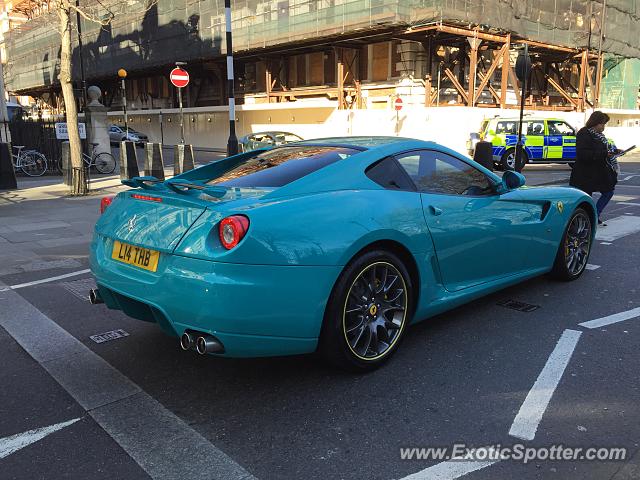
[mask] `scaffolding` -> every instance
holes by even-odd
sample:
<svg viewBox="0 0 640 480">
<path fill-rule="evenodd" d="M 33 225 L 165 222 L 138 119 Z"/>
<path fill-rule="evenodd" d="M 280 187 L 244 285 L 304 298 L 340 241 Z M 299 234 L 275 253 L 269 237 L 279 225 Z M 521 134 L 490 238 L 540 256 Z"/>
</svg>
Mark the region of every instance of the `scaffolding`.
<svg viewBox="0 0 640 480">
<path fill-rule="evenodd" d="M 597 103 L 603 63 L 599 51 L 622 58 L 640 58 L 640 43 L 636 34 L 640 25 L 640 5 L 624 0 L 300 0 L 237 0 L 232 2 L 234 45 L 239 63 L 261 62 L 260 71 L 255 73 L 269 101 L 295 100 L 286 71 L 291 54 L 323 52 L 335 61 L 336 72 L 330 85 L 307 85 L 310 95 L 323 91 L 345 108 L 347 95 L 356 99 L 355 105 L 362 104 L 363 73 L 361 62 L 373 62 L 365 47 L 382 42 L 393 42 L 391 56 L 404 66 L 398 69 L 425 87 L 425 104 L 454 104 L 507 106 L 509 96 L 519 95 L 512 69 L 504 66 L 513 63 L 514 48 L 528 42 L 535 60 L 534 77 L 527 101 L 532 105 L 580 110 Z M 107 27 L 83 20 L 83 55 L 87 79 L 108 81 L 119 68 L 125 68 L 133 77 L 154 75 L 178 60 L 200 65 L 203 75 L 224 76 L 224 0 L 135 0 L 110 2 L 90 0 L 84 8 L 98 18 L 111 11 L 115 18 Z M 8 89 L 26 93 L 56 92 L 59 67 L 59 41 L 54 13 L 43 13 L 6 35 L 9 61 L 6 71 Z M 225 87 L 216 80 L 208 88 L 221 90 Z M 75 59 L 80 53 L 75 47 Z"/>
</svg>

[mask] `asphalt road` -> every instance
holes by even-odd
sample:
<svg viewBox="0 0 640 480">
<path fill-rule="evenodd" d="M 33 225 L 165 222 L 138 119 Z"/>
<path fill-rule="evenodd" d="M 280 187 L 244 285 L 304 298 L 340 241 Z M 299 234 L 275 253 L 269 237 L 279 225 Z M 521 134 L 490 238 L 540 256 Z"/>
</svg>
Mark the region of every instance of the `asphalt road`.
<svg viewBox="0 0 640 480">
<path fill-rule="evenodd" d="M 623 236 L 614 224 L 640 222 L 640 163 L 625 162 L 616 195 L 605 214 L 611 225 L 598 231 L 609 239 L 594 242 L 589 270 L 576 282 L 560 283 L 541 276 L 411 327 L 397 355 L 382 369 L 360 377 L 330 369 L 311 356 L 242 360 L 202 357 L 180 350 L 177 340 L 165 336 L 155 325 L 137 321 L 101 306 L 91 306 L 83 296 L 93 281 L 87 273 L 30 285 L 23 285 L 87 269 L 87 241 L 97 214 L 99 198 L 57 198 L 46 188 L 0 193 L 0 283 L 17 289 L 0 292 L 1 318 L 16 320 L 0 329 L 0 479 L 45 478 L 256 478 L 260 479 L 395 478 L 457 478 L 466 472 L 465 479 L 640 479 L 640 315 L 593 330 L 578 324 L 640 307 L 639 228 Z M 401 447 L 449 447 L 460 442 L 470 447 L 523 444 L 527 446 L 621 447 L 628 448 L 626 461 L 549 461 L 445 462 L 441 460 L 401 460 Z M 510 435 L 531 394 L 553 393 L 531 441 Z M 559 371 L 552 360 L 568 330 L 577 339 L 555 387 L 536 380 Z M 526 175 L 553 182 L 566 167 L 542 167 L 524 170 Z M 202 455 L 190 459 L 191 452 L 210 452 L 217 459 L 215 469 L 190 471 L 188 466 L 199 465 Z M 24 432 L 57 425 L 58 430 L 8 454 L 25 442 Z M 89 336 L 118 329 L 124 330 L 129 336 L 97 344 Z M 515 300 L 540 307 L 527 313 L 497 305 L 505 300 Z M 173 466 L 186 465 L 182 475 L 158 468 L 169 457 Z"/>
</svg>

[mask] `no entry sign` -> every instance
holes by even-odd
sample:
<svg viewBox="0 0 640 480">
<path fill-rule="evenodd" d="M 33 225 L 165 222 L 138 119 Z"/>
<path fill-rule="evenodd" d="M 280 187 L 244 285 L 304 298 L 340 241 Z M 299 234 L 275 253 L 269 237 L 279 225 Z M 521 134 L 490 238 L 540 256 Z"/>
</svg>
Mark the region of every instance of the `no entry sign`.
<svg viewBox="0 0 640 480">
<path fill-rule="evenodd" d="M 403 106 L 403 102 L 401 98 L 399 97 L 395 99 L 394 103 L 394 107 L 396 111 L 400 111 L 401 110 Z"/>
<path fill-rule="evenodd" d="M 189 82 L 189 75 L 187 71 L 178 67 L 176 67 L 171 71 L 170 76 L 170 80 L 173 85 L 178 88 L 182 88 L 187 86 Z"/>
</svg>

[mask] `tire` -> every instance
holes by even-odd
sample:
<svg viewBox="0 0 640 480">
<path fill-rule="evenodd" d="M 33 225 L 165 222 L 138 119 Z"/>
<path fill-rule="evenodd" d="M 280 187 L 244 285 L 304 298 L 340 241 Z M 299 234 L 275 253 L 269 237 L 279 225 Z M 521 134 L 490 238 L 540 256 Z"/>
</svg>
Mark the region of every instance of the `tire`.
<svg viewBox="0 0 640 480">
<path fill-rule="evenodd" d="M 587 265 L 593 241 L 592 219 L 588 212 L 582 208 L 577 208 L 572 214 L 567 224 L 558 249 L 551 274 L 552 277 L 563 281 L 573 281 L 580 277 L 584 271 Z M 575 265 L 570 259 L 575 258 Z"/>
<path fill-rule="evenodd" d="M 526 163 L 528 163 L 528 157 L 526 152 L 523 148 L 521 160 L 516 166 L 515 155 L 515 148 L 510 148 L 502 155 L 501 160 L 501 164 L 504 170 L 514 170 L 518 172 L 522 171 Z"/>
<path fill-rule="evenodd" d="M 116 164 L 115 158 L 109 153 L 104 152 L 95 156 L 93 160 L 93 164 L 98 172 L 102 174 L 110 174 L 115 170 Z"/>
<path fill-rule="evenodd" d="M 320 338 L 318 352 L 329 362 L 343 369 L 356 372 L 363 372 L 376 369 L 388 360 L 397 349 L 412 316 L 413 287 L 409 273 L 400 259 L 392 253 L 382 250 L 374 250 L 365 253 L 350 262 L 345 268 L 336 282 L 327 304 Z"/>
<path fill-rule="evenodd" d="M 38 177 L 43 175 L 47 170 L 47 160 L 45 156 L 38 152 L 27 152 L 20 157 L 19 162 L 19 166 L 25 175 L 33 177 Z"/>
</svg>

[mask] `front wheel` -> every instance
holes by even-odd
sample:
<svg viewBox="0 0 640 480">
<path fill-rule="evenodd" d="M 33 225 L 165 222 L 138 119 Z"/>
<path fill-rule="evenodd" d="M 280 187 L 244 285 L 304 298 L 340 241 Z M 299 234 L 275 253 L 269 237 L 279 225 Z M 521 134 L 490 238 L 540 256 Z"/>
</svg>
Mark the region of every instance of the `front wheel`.
<svg viewBox="0 0 640 480">
<path fill-rule="evenodd" d="M 20 157 L 18 165 L 25 175 L 34 177 L 41 176 L 47 171 L 47 160 L 45 156 L 38 152 L 27 152 Z"/>
<path fill-rule="evenodd" d="M 94 164 L 97 171 L 102 174 L 110 174 L 115 170 L 116 164 L 115 159 L 110 153 L 104 152 L 99 154 L 94 157 Z"/>
<path fill-rule="evenodd" d="M 336 283 L 328 301 L 320 339 L 319 352 L 332 363 L 347 370 L 361 372 L 377 368 L 390 358 L 397 348 L 411 317 L 412 285 L 407 269 L 399 258 L 390 252 L 377 250 L 368 252 L 357 258 L 346 267 Z"/>
<path fill-rule="evenodd" d="M 582 207 L 575 210 L 570 218 L 558 249 L 551 274 L 555 278 L 566 281 L 571 281 L 579 278 L 584 271 L 586 267 L 590 253 L 592 242 L 592 218 Z"/>
</svg>

